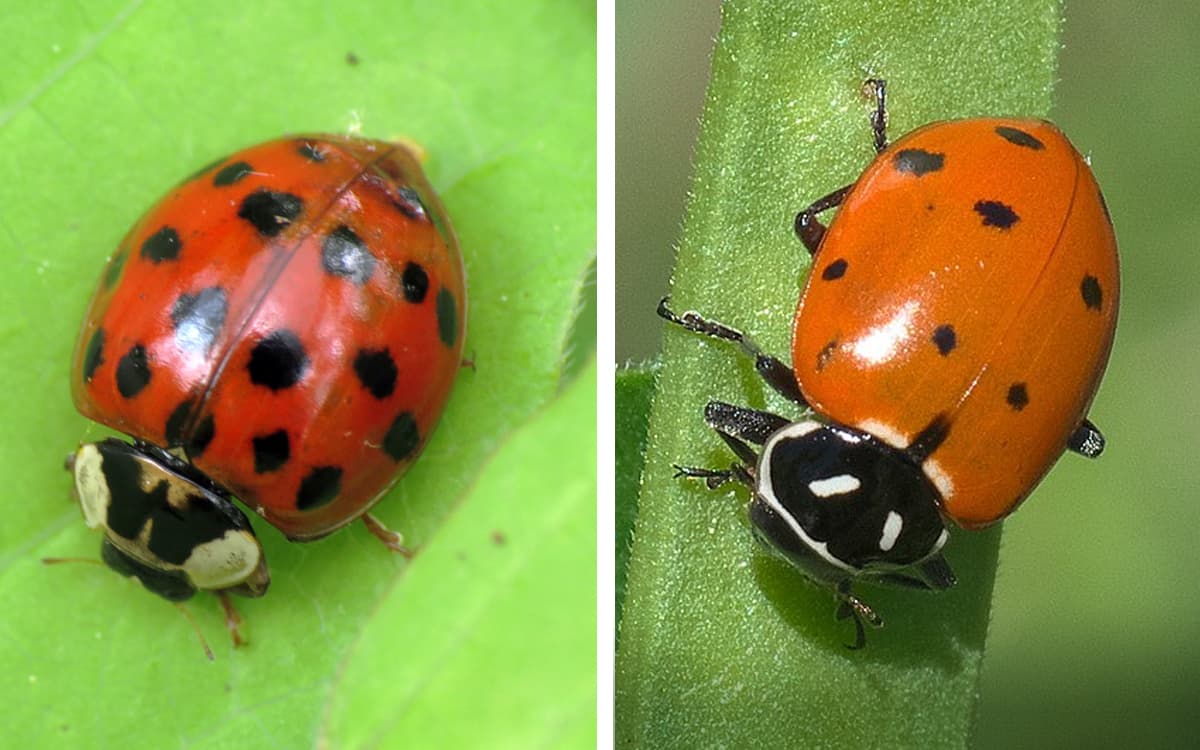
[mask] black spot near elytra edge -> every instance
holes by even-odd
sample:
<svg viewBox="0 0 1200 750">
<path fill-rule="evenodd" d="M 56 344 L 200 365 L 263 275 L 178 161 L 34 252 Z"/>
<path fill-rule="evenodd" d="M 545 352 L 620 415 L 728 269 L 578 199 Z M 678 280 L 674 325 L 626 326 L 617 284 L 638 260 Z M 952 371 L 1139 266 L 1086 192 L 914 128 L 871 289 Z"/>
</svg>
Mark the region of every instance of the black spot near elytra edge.
<svg viewBox="0 0 1200 750">
<path fill-rule="evenodd" d="M 299 216 L 303 209 L 303 199 L 291 194 L 260 189 L 244 197 L 238 211 L 238 217 L 248 221 L 264 237 L 274 237 L 283 231 Z"/>
<path fill-rule="evenodd" d="M 999 201 L 989 201 L 979 200 L 974 205 L 974 211 L 983 217 L 983 225 L 996 227 L 1002 230 L 1007 230 L 1019 221 L 1019 217 L 1011 207 Z"/>
<path fill-rule="evenodd" d="M 920 149 L 904 149 L 894 154 L 893 161 L 894 168 L 901 173 L 907 173 L 919 177 L 929 173 L 941 170 L 944 165 L 944 154 L 936 152 L 931 152 Z"/>
<path fill-rule="evenodd" d="M 420 437 L 415 417 L 412 413 L 406 411 L 398 415 L 394 420 L 384 438 L 382 448 L 387 455 L 397 462 L 402 461 L 414 453 L 420 442 Z"/>
<path fill-rule="evenodd" d="M 116 373 L 116 383 L 121 396 L 128 399 L 137 395 L 150 383 L 151 375 L 145 347 L 140 343 L 134 345 L 118 362 Z"/>
<path fill-rule="evenodd" d="M 258 475 L 278 470 L 290 459 L 290 445 L 287 430 L 281 429 L 266 435 L 256 436 L 252 439 L 255 466 L 254 470 Z"/>
<path fill-rule="evenodd" d="M 227 312 L 227 294 L 222 288 L 214 286 L 202 289 L 195 293 L 184 293 L 176 301 L 170 313 L 174 327 L 176 343 L 182 350 L 197 353 L 204 353 L 211 347 L 225 320 Z"/>
<path fill-rule="evenodd" d="M 176 230 L 169 226 L 164 226 L 146 239 L 141 246 L 140 253 L 142 257 L 156 264 L 176 259 L 182 246 L 181 240 Z"/>
<path fill-rule="evenodd" d="M 946 356 L 956 348 L 957 344 L 956 333 L 952 325 L 948 324 L 944 324 L 937 327 L 932 336 L 932 340 L 941 355 Z"/>
<path fill-rule="evenodd" d="M 418 263 L 410 262 L 405 266 L 401 279 L 403 295 L 409 303 L 420 304 L 425 299 L 429 286 L 428 276 L 424 269 Z"/>
<path fill-rule="evenodd" d="M 236 183 L 245 177 L 253 173 L 253 168 L 248 162 L 240 161 L 228 165 L 220 169 L 213 177 L 212 184 L 216 187 L 224 187 L 232 185 Z"/>
<path fill-rule="evenodd" d="M 816 370 L 819 372 L 825 368 L 833 358 L 839 343 L 837 339 L 833 339 L 826 344 L 822 348 L 818 353 L 816 361 Z"/>
<path fill-rule="evenodd" d="M 309 359 L 298 336 L 290 330 L 282 329 L 273 332 L 253 346 L 248 366 L 251 381 L 256 385 L 265 386 L 275 392 L 295 385 L 300 380 L 308 366 Z"/>
<path fill-rule="evenodd" d="M 325 161 L 326 157 L 325 153 L 319 149 L 316 144 L 309 142 L 302 142 L 297 149 L 297 153 L 309 160 L 316 163 L 320 163 Z"/>
<path fill-rule="evenodd" d="M 1014 383 L 1009 388 L 1006 395 L 1006 400 L 1010 407 L 1015 411 L 1020 411 L 1028 405 L 1029 399 L 1027 388 L 1025 383 Z"/>
<path fill-rule="evenodd" d="M 128 256 L 127 248 L 123 247 L 113 257 L 109 262 L 105 270 L 103 283 L 105 288 L 109 289 L 116 283 L 120 276 Z"/>
<path fill-rule="evenodd" d="M 843 277 L 848 266 L 848 262 L 843 258 L 839 258 L 828 265 L 823 269 L 821 276 L 823 280 L 829 281 L 839 279 Z"/>
<path fill-rule="evenodd" d="M 334 466 L 315 467 L 302 481 L 296 496 L 297 509 L 304 511 L 313 510 L 323 506 L 335 499 L 340 490 L 340 480 L 343 472 L 341 468 Z"/>
<path fill-rule="evenodd" d="M 949 434 L 951 424 L 947 414 L 941 413 L 934 417 L 924 429 L 916 435 L 906 450 L 907 454 L 918 464 L 922 463 L 943 443 Z"/>
<path fill-rule="evenodd" d="M 1019 129 L 1008 126 L 997 126 L 994 131 L 1003 138 L 1012 144 L 1034 150 L 1040 150 L 1044 149 L 1044 145 L 1041 141 L 1031 134 Z"/>
<path fill-rule="evenodd" d="M 165 426 L 165 436 L 168 448 L 182 445 L 185 437 L 184 432 L 195 404 L 194 399 L 185 399 L 170 413 Z"/>
<path fill-rule="evenodd" d="M 185 440 L 183 447 L 188 456 L 193 459 L 199 456 L 204 452 L 215 436 L 215 423 L 214 418 L 210 413 L 197 423 Z"/>
<path fill-rule="evenodd" d="M 423 203 L 417 191 L 410 187 L 406 186 L 402 186 L 398 188 L 399 198 L 392 201 L 394 206 L 410 219 L 417 220 L 423 220 L 427 219 L 427 212 Z"/>
<path fill-rule="evenodd" d="M 90 338 L 84 354 L 82 366 L 82 380 L 86 384 L 90 382 L 99 366 L 105 362 L 103 351 L 105 336 L 104 328 L 97 328 Z"/>
<path fill-rule="evenodd" d="M 1082 298 L 1087 308 L 1099 311 L 1102 306 L 1102 290 L 1097 278 L 1090 275 L 1085 275 L 1081 282 L 1080 289 Z"/>
<path fill-rule="evenodd" d="M 447 347 L 451 347 L 455 344 L 458 334 L 458 327 L 456 301 L 453 295 L 449 290 L 443 288 L 437 293 L 436 306 L 439 338 Z"/>
<path fill-rule="evenodd" d="M 327 236 L 322 243 L 322 265 L 325 271 L 332 275 L 345 278 L 360 286 L 368 281 L 372 275 L 376 260 L 365 244 L 352 229 L 345 225 L 341 225 Z"/>
<path fill-rule="evenodd" d="M 387 348 L 374 350 L 366 349 L 360 350 L 354 361 L 354 370 L 361 384 L 377 399 L 384 399 L 393 393 L 398 372 L 396 365 Z"/>
</svg>

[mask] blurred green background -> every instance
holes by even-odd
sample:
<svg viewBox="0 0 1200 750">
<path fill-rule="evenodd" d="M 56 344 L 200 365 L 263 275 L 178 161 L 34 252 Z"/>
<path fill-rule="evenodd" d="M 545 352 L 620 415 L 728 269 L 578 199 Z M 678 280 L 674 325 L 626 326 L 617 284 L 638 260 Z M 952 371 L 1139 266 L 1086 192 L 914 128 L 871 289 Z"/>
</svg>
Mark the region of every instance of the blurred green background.
<svg viewBox="0 0 1200 750">
<path fill-rule="evenodd" d="M 976 747 L 1194 747 L 1200 723 L 1200 517 L 1195 449 L 1200 443 L 1197 396 L 1200 344 L 1200 215 L 1195 208 L 1200 161 L 1193 144 L 1200 103 L 1191 91 L 1200 36 L 1200 5 L 1179 2 L 1067 3 L 1053 118 L 1090 157 L 1114 218 L 1122 251 L 1124 301 L 1111 365 L 1091 414 L 1110 438 L 1108 451 L 1097 464 L 1066 458 L 1028 504 L 1005 525 L 975 742 Z M 653 4 L 617 2 L 616 34 L 617 142 L 617 360 L 649 360 L 658 350 L 661 329 L 652 311 L 666 290 L 691 173 L 690 160 L 707 81 L 709 53 L 720 20 L 716 0 L 667 0 Z"/>
</svg>

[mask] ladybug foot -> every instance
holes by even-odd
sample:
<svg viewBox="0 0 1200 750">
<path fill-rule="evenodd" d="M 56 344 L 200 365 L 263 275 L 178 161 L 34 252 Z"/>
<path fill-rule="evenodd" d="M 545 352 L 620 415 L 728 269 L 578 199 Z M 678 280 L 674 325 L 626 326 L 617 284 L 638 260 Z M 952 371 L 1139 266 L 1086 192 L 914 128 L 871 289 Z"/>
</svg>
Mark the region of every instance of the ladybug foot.
<svg viewBox="0 0 1200 750">
<path fill-rule="evenodd" d="M 404 546 L 402 534 L 391 530 L 371 514 L 367 513 L 362 516 L 363 522 L 369 531 L 391 550 L 411 560 L 414 556 L 413 551 Z"/>
</svg>

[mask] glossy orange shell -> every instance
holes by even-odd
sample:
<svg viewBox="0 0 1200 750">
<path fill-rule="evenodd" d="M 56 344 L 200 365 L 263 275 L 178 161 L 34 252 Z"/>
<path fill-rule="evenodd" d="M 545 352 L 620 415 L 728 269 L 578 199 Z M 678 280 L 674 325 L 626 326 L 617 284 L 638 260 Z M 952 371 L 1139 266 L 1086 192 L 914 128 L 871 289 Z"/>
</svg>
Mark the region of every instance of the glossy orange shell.
<svg viewBox="0 0 1200 750">
<path fill-rule="evenodd" d="M 1116 241 L 1101 192 L 1086 162 L 1057 128 L 1042 120 L 974 119 L 931 124 L 903 137 L 875 159 L 846 196 L 821 243 L 795 317 L 793 361 L 800 388 L 815 410 L 832 420 L 864 430 L 902 449 L 936 419 L 945 419 L 950 431 L 922 467 L 942 493 L 944 513 L 965 527 L 982 527 L 1010 513 L 1033 489 L 1066 448 L 1067 439 L 1085 417 L 1107 363 L 1117 321 L 1119 281 Z"/>
<path fill-rule="evenodd" d="M 294 540 L 318 538 L 364 514 L 420 454 L 442 411 L 461 361 L 466 311 L 465 276 L 457 242 L 443 208 L 409 150 L 395 144 L 336 136 L 295 136 L 259 145 L 229 156 L 174 188 L 131 229 L 110 261 L 88 309 L 74 355 L 72 390 L 77 409 L 89 418 L 157 445 L 183 448 L 198 467 Z"/>
</svg>

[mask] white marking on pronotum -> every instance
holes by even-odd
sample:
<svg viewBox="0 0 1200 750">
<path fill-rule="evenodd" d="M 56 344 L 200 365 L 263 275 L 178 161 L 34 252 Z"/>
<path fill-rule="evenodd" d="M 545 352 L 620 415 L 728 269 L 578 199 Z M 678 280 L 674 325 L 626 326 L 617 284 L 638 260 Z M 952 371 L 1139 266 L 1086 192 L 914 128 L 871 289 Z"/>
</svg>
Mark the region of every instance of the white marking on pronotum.
<svg viewBox="0 0 1200 750">
<path fill-rule="evenodd" d="M 879 542 L 880 551 L 887 552 L 891 550 L 895 544 L 903 527 L 903 520 L 899 513 L 889 510 L 888 514 L 883 526 L 882 533 Z"/>
<path fill-rule="evenodd" d="M 923 471 L 929 480 L 935 485 L 944 501 L 949 499 L 954 495 L 955 489 L 954 483 L 951 478 L 935 459 L 927 458 L 922 465 Z"/>
<path fill-rule="evenodd" d="M 874 420 L 864 420 L 855 425 L 858 429 L 895 448 L 902 449 L 907 448 L 910 442 L 910 436 L 890 425 Z"/>
<path fill-rule="evenodd" d="M 852 493 L 858 490 L 861 486 L 861 482 L 856 476 L 849 474 L 843 474 L 822 479 L 814 480 L 808 483 L 808 487 L 812 494 L 818 497 L 823 498 Z"/>
<path fill-rule="evenodd" d="M 789 424 L 772 435 L 765 444 L 759 460 L 758 469 L 758 482 L 756 493 L 763 502 L 786 523 L 795 535 L 799 539 L 820 558 L 839 569 L 853 572 L 857 570 L 830 553 L 826 543 L 816 541 L 807 534 L 794 516 L 784 507 L 775 494 L 770 469 L 771 455 L 776 445 L 783 440 L 800 438 L 825 426 L 812 420 Z"/>
</svg>

